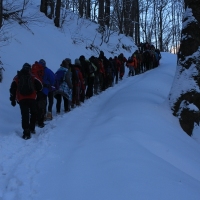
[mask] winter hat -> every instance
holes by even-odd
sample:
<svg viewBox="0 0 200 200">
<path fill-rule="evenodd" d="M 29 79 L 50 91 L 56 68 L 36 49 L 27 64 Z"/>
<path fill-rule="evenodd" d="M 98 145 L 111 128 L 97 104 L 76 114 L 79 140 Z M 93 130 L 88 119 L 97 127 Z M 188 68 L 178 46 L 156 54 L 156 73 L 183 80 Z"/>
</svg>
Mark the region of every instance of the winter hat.
<svg viewBox="0 0 200 200">
<path fill-rule="evenodd" d="M 82 54 L 79 58 L 80 61 L 84 61 L 85 60 L 85 56 L 83 55 Z"/>
<path fill-rule="evenodd" d="M 75 65 L 81 65 L 80 60 L 79 59 L 75 59 L 75 63 L 74 61 Z"/>
<path fill-rule="evenodd" d="M 71 59 L 70 58 L 66 58 L 65 61 L 69 64 L 71 64 Z"/>
<path fill-rule="evenodd" d="M 104 56 L 104 52 L 102 51 L 100 51 L 100 55 L 103 56 Z"/>
<path fill-rule="evenodd" d="M 39 62 L 43 67 L 46 67 L 46 61 L 44 59 L 40 59 Z"/>
<path fill-rule="evenodd" d="M 26 63 L 22 66 L 22 70 L 26 70 L 27 71 L 31 70 L 31 65 L 27 63 Z"/>
<path fill-rule="evenodd" d="M 67 63 L 64 59 L 60 65 L 62 67 L 66 68 L 67 67 Z"/>
</svg>

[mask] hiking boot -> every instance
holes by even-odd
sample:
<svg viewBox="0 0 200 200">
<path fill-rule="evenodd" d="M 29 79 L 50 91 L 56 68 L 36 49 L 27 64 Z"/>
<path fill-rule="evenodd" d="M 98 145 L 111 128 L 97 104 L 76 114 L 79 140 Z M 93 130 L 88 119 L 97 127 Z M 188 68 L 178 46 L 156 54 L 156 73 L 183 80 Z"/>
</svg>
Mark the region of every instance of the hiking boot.
<svg viewBox="0 0 200 200">
<path fill-rule="evenodd" d="M 27 140 L 31 138 L 30 131 L 31 130 L 28 129 L 24 130 L 22 138 L 26 140 Z"/>
<path fill-rule="evenodd" d="M 35 134 L 37 132 L 34 130 L 30 130 L 30 133 Z"/>
<path fill-rule="evenodd" d="M 72 110 L 68 108 L 68 109 L 64 111 L 66 113 L 71 111 Z"/>
<path fill-rule="evenodd" d="M 50 112 L 48 112 L 46 116 L 46 120 L 52 120 L 52 113 Z"/>
<path fill-rule="evenodd" d="M 46 125 L 43 123 L 38 123 L 38 127 L 41 128 L 42 128 Z"/>
</svg>

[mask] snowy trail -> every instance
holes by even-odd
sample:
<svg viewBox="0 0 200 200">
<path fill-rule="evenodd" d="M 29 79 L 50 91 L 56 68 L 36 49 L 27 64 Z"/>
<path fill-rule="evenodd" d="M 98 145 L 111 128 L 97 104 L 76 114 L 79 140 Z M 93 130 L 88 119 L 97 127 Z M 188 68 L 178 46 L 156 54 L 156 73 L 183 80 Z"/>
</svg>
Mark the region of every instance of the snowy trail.
<svg viewBox="0 0 200 200">
<path fill-rule="evenodd" d="M 0 173 L 0 200 L 26 200 L 85 199 L 108 200 L 112 199 L 119 200 L 123 199 L 125 193 L 128 200 L 136 194 L 143 200 L 147 197 L 142 193 L 144 186 L 147 191 L 152 191 L 152 184 L 163 194 L 165 194 L 165 188 L 169 189 L 170 195 L 174 195 L 172 199 L 180 199 L 187 200 L 190 195 L 185 188 L 193 189 L 190 185 L 198 187 L 200 178 L 198 174 L 200 166 L 196 157 L 199 151 L 199 145 L 195 146 L 193 141 L 181 132 L 168 107 L 166 100 L 170 88 L 164 85 L 172 80 L 172 72 L 163 65 L 161 67 L 138 76 L 126 78 L 113 87 L 106 90 L 99 95 L 85 101 L 85 103 L 68 113 L 57 116 L 42 129 L 36 128 L 36 133 L 31 139 L 26 141 L 21 139 L 21 130 L 20 125 L 16 123 L 12 134 L 2 137 L 0 149 L 1 153 Z M 193 156 L 188 156 L 186 146 L 196 150 Z M 193 200 L 198 200 L 199 194 L 195 188 Z M 151 193 L 151 199 L 157 199 L 157 193 Z M 168 200 L 169 196 L 162 195 L 162 200 Z M 165 187 L 160 186 L 160 182 L 165 182 Z M 165 131 L 163 127 L 172 126 Z M 157 76 L 160 72 L 163 76 Z M 145 180 L 140 178 L 145 176 Z"/>
<path fill-rule="evenodd" d="M 104 107 L 105 102 L 109 102 L 110 100 L 105 98 L 104 94 L 110 93 L 111 100 L 114 94 L 118 91 L 123 90 L 124 83 L 131 80 L 125 77 L 124 80 L 115 86 L 108 89 L 103 93 L 88 100 L 80 107 L 76 108 L 69 113 L 58 116 L 55 116 L 53 120 L 49 122 L 43 129 L 36 128 L 36 135 L 32 135 L 32 139 L 25 141 L 21 139 L 21 131 L 20 124 L 14 133 L 8 136 L 2 137 L 1 147 L 1 151 L 2 161 L 0 167 L 1 174 L 2 178 L 0 178 L 0 197 L 6 200 L 13 199 L 17 199 L 22 196 L 28 196 L 34 191 L 31 191 L 32 180 L 36 174 L 40 173 L 37 169 L 37 164 L 40 160 L 44 158 L 50 146 L 54 145 L 51 140 L 50 142 L 48 137 L 54 137 L 59 131 L 63 131 L 62 125 L 64 120 L 66 120 L 65 125 L 69 130 L 73 130 L 73 126 L 76 121 L 75 119 L 81 115 L 84 120 L 76 125 L 76 131 L 72 132 L 67 132 L 69 141 L 74 141 L 74 144 L 81 145 L 92 136 L 92 131 L 90 131 L 91 127 L 99 123 L 95 120 L 99 117 L 99 108 L 108 109 Z M 135 76 L 133 81 L 135 85 L 141 79 L 140 76 Z M 93 113 L 85 111 L 92 106 Z M 73 152 L 74 146 L 72 149 L 68 149 L 70 156 L 70 152 Z M 18 191 L 27 191 L 23 194 Z M 75 134 L 78 132 L 82 132 L 84 134 Z"/>
</svg>

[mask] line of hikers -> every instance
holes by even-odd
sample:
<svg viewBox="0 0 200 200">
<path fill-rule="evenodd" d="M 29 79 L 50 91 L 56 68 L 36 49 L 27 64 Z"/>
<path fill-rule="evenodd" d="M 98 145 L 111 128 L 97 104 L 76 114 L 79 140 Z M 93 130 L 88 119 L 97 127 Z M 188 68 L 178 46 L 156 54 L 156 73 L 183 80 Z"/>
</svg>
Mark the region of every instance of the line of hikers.
<svg viewBox="0 0 200 200">
<path fill-rule="evenodd" d="M 10 89 L 10 97 L 11 105 L 14 106 L 18 103 L 21 111 L 23 135 L 22 139 L 31 139 L 31 134 L 35 134 L 35 126 L 42 128 L 45 126 L 44 120 L 52 120 L 52 110 L 54 102 L 54 97 L 56 100 L 56 113 L 61 114 L 61 103 L 63 98 L 64 104 L 64 112 L 69 112 L 71 109 L 81 105 L 84 101 L 86 99 L 98 94 L 122 80 L 125 72 L 125 67 L 129 67 L 129 76 L 133 76 L 144 72 L 150 69 L 157 67 L 161 57 L 160 53 L 156 52 L 154 47 L 152 46 L 142 52 L 139 50 L 136 51 L 127 59 L 122 53 L 118 56 L 106 58 L 103 51 L 100 51 L 99 57 L 92 56 L 87 60 L 83 54 L 75 60 L 73 65 L 70 58 L 64 59 L 60 65 L 59 69 L 54 73 L 51 69 L 48 68 L 44 59 L 37 60 L 32 66 L 26 62 L 20 71 L 18 71 L 11 84 Z"/>
</svg>

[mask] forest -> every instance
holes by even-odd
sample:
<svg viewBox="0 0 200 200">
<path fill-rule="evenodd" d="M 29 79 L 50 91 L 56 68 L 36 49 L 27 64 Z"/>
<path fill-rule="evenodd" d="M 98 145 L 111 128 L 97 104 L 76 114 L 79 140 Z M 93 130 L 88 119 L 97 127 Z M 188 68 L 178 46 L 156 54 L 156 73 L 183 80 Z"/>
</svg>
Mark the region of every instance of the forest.
<svg viewBox="0 0 200 200">
<path fill-rule="evenodd" d="M 180 44 L 182 21 L 184 9 L 184 4 L 183 0 L 109 0 L 39 0 L 39 10 L 45 14 L 49 18 L 53 20 L 56 27 L 61 28 L 65 22 L 66 17 L 70 12 L 74 12 L 81 18 L 85 18 L 99 24 L 98 32 L 102 34 L 102 42 L 109 42 L 109 39 L 112 33 L 116 32 L 133 38 L 136 44 L 147 42 L 149 42 L 162 51 L 176 53 Z M 33 15 L 26 14 L 25 10 L 32 5 L 31 4 L 32 0 L 0 0 L 0 35 L 2 35 L 3 30 L 10 19 L 13 19 L 28 26 L 29 22 L 37 20 L 37 14 Z M 0 40 L 5 40 L 6 36 L 5 36 Z"/>
</svg>

